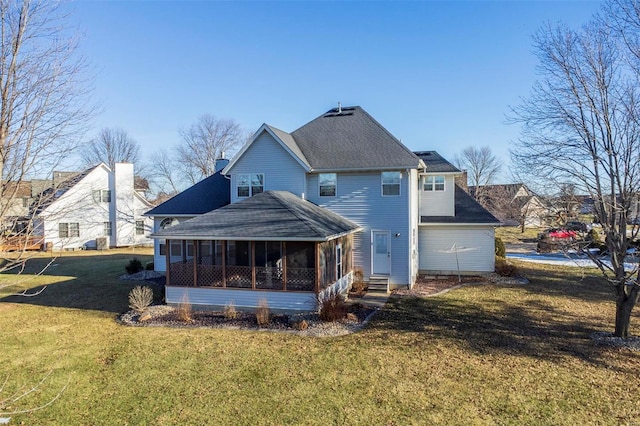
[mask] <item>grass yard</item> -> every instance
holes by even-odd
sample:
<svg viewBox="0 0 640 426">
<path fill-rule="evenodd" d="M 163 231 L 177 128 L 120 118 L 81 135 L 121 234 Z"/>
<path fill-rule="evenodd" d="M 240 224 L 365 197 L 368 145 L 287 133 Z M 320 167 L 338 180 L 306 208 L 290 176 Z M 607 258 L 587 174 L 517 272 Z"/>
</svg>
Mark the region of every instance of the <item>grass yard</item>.
<svg viewBox="0 0 640 426">
<path fill-rule="evenodd" d="M 58 401 L 41 411 L 13 416 L 11 424 L 40 425 L 184 425 L 357 424 L 368 425 L 443 424 L 633 424 L 640 418 L 639 391 L 640 352 L 595 347 L 589 337 L 592 332 L 612 330 L 614 307 L 610 291 L 596 278 L 582 277 L 577 269 L 519 264 L 531 284 L 524 286 L 473 285 L 434 298 L 393 299 L 362 332 L 336 338 L 312 338 L 280 333 L 178 328 L 127 328 L 113 321 L 117 314 L 127 309 L 127 294 L 134 284 L 117 280 L 131 254 L 125 253 L 92 256 L 88 253 L 63 255 L 43 276 L 21 286 L 51 283 L 43 293 L 35 298 L 0 297 L 0 380 L 9 377 L 2 396 L 11 394 L 18 387 L 32 386 L 51 369 L 50 379 L 36 392 L 9 409 L 45 404 L 69 380 L 69 386 Z M 631 330 L 640 334 L 639 313 L 634 314 Z M 0 275 L 0 280 L 16 280 L 16 276 Z M 143 264 L 152 256 L 142 255 Z"/>
<path fill-rule="evenodd" d="M 515 244 L 523 242 L 527 242 L 536 241 L 538 234 L 548 228 L 525 228 L 524 234 L 520 227 L 508 226 L 502 226 L 496 228 L 496 236 L 502 239 L 504 243 L 511 244 Z"/>
</svg>

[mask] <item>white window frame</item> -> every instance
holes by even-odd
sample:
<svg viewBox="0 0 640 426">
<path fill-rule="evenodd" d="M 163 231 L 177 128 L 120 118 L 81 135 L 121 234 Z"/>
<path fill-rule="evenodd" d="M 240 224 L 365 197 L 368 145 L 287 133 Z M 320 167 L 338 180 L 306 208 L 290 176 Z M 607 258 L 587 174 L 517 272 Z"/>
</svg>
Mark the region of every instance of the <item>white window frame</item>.
<svg viewBox="0 0 640 426">
<path fill-rule="evenodd" d="M 106 236 L 112 236 L 112 222 L 108 221 L 110 222 L 103 222 L 103 235 Z"/>
<path fill-rule="evenodd" d="M 337 197 L 337 173 L 320 173 L 318 176 L 318 193 L 320 197 Z M 323 176 L 332 176 L 333 183 L 322 185 Z M 323 194 L 323 187 L 333 187 L 333 194 Z"/>
<path fill-rule="evenodd" d="M 247 198 L 260 193 L 264 192 L 265 184 L 265 178 L 264 173 L 244 173 L 236 175 L 236 196 L 239 198 Z M 241 187 L 244 188 L 248 188 L 248 195 L 240 195 L 239 191 Z M 241 185 L 239 184 L 241 180 L 246 180 L 248 183 L 248 185 Z M 260 180 L 261 185 L 255 185 L 257 180 Z M 258 187 L 262 189 L 259 191 L 257 191 L 253 188 L 258 188 Z M 257 177 L 256 181 L 253 180 Z M 257 178 L 261 176 L 261 179 Z"/>
<path fill-rule="evenodd" d="M 336 279 L 338 280 L 342 278 L 344 274 L 343 267 L 342 257 L 343 257 L 342 247 L 342 243 L 338 243 L 336 246 Z"/>
<path fill-rule="evenodd" d="M 111 191 L 109 190 L 94 190 L 93 193 L 93 198 L 95 202 L 102 203 L 109 203 L 111 200 Z"/>
<path fill-rule="evenodd" d="M 384 197 L 397 197 L 401 196 L 401 189 L 402 173 L 398 171 L 386 171 L 381 173 L 381 195 Z M 389 175 L 392 174 L 396 174 L 398 177 L 398 183 L 392 182 L 385 182 L 385 175 Z M 390 187 L 393 186 L 397 186 L 398 189 L 397 194 L 385 194 L 385 187 Z"/>
<path fill-rule="evenodd" d="M 136 235 L 144 235 L 145 231 L 145 225 L 144 220 L 136 220 L 135 223 L 135 231 Z"/>
<path fill-rule="evenodd" d="M 429 176 L 425 176 L 423 186 L 423 190 L 429 192 L 433 192 L 437 191 L 438 192 L 445 191 L 446 187 L 445 185 L 446 179 L 444 175 L 431 175 Z"/>
<path fill-rule="evenodd" d="M 59 234 L 59 238 L 76 238 L 80 236 L 79 223 L 75 222 L 76 223 L 59 223 L 58 226 Z"/>
</svg>

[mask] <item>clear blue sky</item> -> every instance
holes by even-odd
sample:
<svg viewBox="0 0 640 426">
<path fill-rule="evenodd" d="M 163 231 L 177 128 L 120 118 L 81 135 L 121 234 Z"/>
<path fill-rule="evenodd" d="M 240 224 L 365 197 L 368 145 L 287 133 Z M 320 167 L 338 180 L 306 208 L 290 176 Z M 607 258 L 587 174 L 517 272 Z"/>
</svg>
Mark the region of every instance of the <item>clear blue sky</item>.
<svg viewBox="0 0 640 426">
<path fill-rule="evenodd" d="M 93 122 L 93 135 L 102 127 L 120 126 L 139 142 L 146 153 L 178 142 L 178 131 L 205 113 L 236 120 L 253 133 L 263 122 L 290 132 L 341 102 L 343 106 L 360 105 L 412 150 L 436 150 L 450 159 L 468 145 L 489 146 L 506 161 L 510 144 L 518 135 L 518 127 L 504 124 L 508 106 L 517 104 L 519 97 L 527 95 L 536 77 L 531 35 L 547 21 L 581 25 L 599 8 L 599 2 L 518 2 L 364 2 L 360 1 L 342 2 L 110 2 L 88 1 L 69 4 L 73 21 L 84 33 L 83 50 L 95 70 L 95 93 L 104 110 Z"/>
</svg>

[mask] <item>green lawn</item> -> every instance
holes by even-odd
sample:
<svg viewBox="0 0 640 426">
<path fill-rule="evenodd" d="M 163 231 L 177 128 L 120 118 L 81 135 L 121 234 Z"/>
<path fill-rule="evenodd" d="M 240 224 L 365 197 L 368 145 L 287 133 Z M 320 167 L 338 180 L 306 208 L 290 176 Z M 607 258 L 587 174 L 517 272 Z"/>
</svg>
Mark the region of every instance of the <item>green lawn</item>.
<svg viewBox="0 0 640 426">
<path fill-rule="evenodd" d="M 525 286 L 476 285 L 456 290 L 439 297 L 420 299 L 393 299 L 362 332 L 337 338 L 313 338 L 267 332 L 174 328 L 131 328 L 118 325 L 113 318 L 127 307 L 127 293 L 134 285 L 116 280 L 131 255 L 124 253 L 91 257 L 65 253 L 46 274 L 27 286 L 49 282 L 53 283 L 37 298 L 0 298 L 0 380 L 9 377 L 3 396 L 22 386 L 31 386 L 53 368 L 52 376 L 40 390 L 11 408 L 33 407 L 49 400 L 70 379 L 69 386 L 58 401 L 40 412 L 14 416 L 11 424 L 39 425 L 316 424 L 410 425 L 414 424 L 632 424 L 640 418 L 637 396 L 640 392 L 640 352 L 595 347 L 589 337 L 592 332 L 611 330 L 613 311 L 612 295 L 599 279 L 581 276 L 576 269 L 519 265 L 532 282 Z M 632 319 L 633 331 L 640 333 L 639 314 Z M 0 280 L 16 280 L 16 276 L 0 275 Z"/>
</svg>

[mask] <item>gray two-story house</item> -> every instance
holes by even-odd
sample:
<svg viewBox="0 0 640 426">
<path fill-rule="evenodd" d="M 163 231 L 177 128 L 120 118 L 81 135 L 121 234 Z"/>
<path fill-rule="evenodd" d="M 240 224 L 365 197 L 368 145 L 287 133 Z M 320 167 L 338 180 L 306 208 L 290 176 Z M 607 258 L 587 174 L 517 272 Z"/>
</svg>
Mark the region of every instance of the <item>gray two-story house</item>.
<svg viewBox="0 0 640 426">
<path fill-rule="evenodd" d="M 352 283 L 354 269 L 361 269 L 366 281 L 384 282 L 388 289 L 413 285 L 419 271 L 435 273 L 476 273 L 493 271 L 495 218 L 455 185 L 454 177 L 462 173 L 433 151 L 413 153 L 360 107 L 339 107 L 325 113 L 291 133 L 264 124 L 221 172 L 230 182 L 230 204 L 156 232 L 155 237 L 172 246 L 180 246 L 180 256 L 164 252 L 168 303 L 179 303 L 185 296 L 193 304 L 221 306 L 231 302 L 240 307 L 255 307 L 260 299 L 266 299 L 274 309 L 313 309 L 316 293 L 335 286 L 345 290 Z"/>
</svg>

